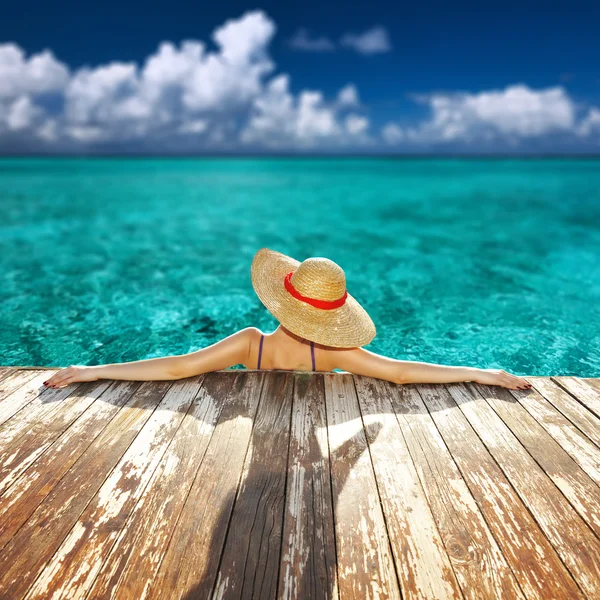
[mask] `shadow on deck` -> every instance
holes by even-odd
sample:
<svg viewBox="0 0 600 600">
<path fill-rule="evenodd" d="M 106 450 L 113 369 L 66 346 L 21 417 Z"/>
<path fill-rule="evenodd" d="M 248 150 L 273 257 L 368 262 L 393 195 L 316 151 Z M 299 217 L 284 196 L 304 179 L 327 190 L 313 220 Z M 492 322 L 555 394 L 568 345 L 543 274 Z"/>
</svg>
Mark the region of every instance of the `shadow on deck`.
<svg viewBox="0 0 600 600">
<path fill-rule="evenodd" d="M 102 380 L 55 390 L 41 386 L 55 369 L 0 368 L 0 598 L 9 600 L 61 598 L 171 599 L 246 598 L 377 598 L 568 599 L 600 597 L 600 379 L 528 377 L 535 389 L 526 392 L 469 384 L 402 386 L 360 376 L 293 372 L 222 371 L 177 381 L 131 382 Z"/>
</svg>

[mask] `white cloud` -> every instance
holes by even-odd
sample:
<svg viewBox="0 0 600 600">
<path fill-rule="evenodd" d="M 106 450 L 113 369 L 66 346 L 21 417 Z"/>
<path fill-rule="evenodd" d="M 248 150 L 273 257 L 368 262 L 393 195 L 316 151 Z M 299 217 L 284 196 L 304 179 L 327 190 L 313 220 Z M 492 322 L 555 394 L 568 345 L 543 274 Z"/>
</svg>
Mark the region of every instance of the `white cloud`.
<svg viewBox="0 0 600 600">
<path fill-rule="evenodd" d="M 352 84 L 348 84 L 339 91 L 337 99 L 340 106 L 348 106 L 350 107 L 359 105 L 359 101 L 358 92 L 356 86 Z"/>
<path fill-rule="evenodd" d="M 99 141 L 106 138 L 106 133 L 102 128 L 95 126 L 79 125 L 67 125 L 65 129 L 66 136 L 67 135 L 75 140 L 82 142 L 92 142 Z"/>
<path fill-rule="evenodd" d="M 289 44 L 293 49 L 298 50 L 312 52 L 326 52 L 335 50 L 335 44 L 330 39 L 325 36 L 311 37 L 309 32 L 305 29 L 299 29 L 290 40 Z"/>
<path fill-rule="evenodd" d="M 346 146 L 350 141 L 362 143 L 369 140 L 364 135 L 368 127 L 368 120 L 356 114 L 348 115 L 343 119 L 343 108 L 338 101 L 327 102 L 321 92 L 305 90 L 295 97 L 289 90 L 289 77 L 284 74 L 271 80 L 263 94 L 255 99 L 249 120 L 241 135 L 242 142 L 246 144 L 257 144 L 272 148 L 311 148 L 324 145 L 332 147 Z"/>
<path fill-rule="evenodd" d="M 204 132 L 208 128 L 209 124 L 206 119 L 198 119 L 184 123 L 178 128 L 177 132 L 184 134 L 199 134 Z"/>
<path fill-rule="evenodd" d="M 435 93 L 416 98 L 429 109 L 429 117 L 409 125 L 389 121 L 372 137 L 373 122 L 361 113 L 365 112 L 356 86 L 350 82 L 329 98 L 321 90 L 301 89 L 293 92 L 289 75 L 277 72 L 268 49 L 277 27 L 262 11 L 251 11 L 215 29 L 212 38 L 217 48 L 211 51 L 203 41 L 185 40 L 178 44 L 165 41 L 142 64 L 118 61 L 71 70 L 48 50 L 29 56 L 15 44 L 0 44 L 0 140 L 3 150 L 18 147 L 64 150 L 133 148 L 150 151 L 162 148 L 194 150 L 276 148 L 280 149 L 335 148 L 363 149 L 379 142 L 392 146 L 423 146 L 447 143 L 478 148 L 482 142 L 492 148 L 529 141 L 559 139 L 590 145 L 600 138 L 600 108 L 576 104 L 562 86 L 536 90 L 521 84 L 479 92 Z M 359 35 L 343 36 L 347 46 L 368 54 L 390 48 L 384 29 L 376 28 Z"/>
<path fill-rule="evenodd" d="M 369 123 L 367 118 L 356 114 L 352 114 L 347 116 L 345 122 L 346 130 L 352 135 L 358 135 L 363 133 L 367 130 Z"/>
<path fill-rule="evenodd" d="M 353 50 L 361 54 L 368 55 L 390 52 L 392 48 L 387 30 L 381 26 L 376 26 L 359 34 L 349 32 L 342 35 L 339 41 L 339 47 L 345 47 Z M 337 49 L 338 45 L 332 41 L 328 36 L 323 35 L 312 37 L 308 30 L 302 28 L 297 30 L 293 37 L 289 41 L 290 47 L 296 50 L 311 52 L 330 52 Z"/>
<path fill-rule="evenodd" d="M 46 142 L 53 142 L 57 140 L 58 136 L 58 122 L 54 119 L 50 118 L 43 122 L 43 124 L 38 128 L 37 133 L 38 137 Z"/>
<path fill-rule="evenodd" d="M 588 136 L 595 132 L 600 133 L 600 109 L 596 108 L 591 108 L 586 117 L 582 121 L 578 127 L 577 130 L 578 135 L 583 136 Z"/>
<path fill-rule="evenodd" d="M 382 129 L 382 136 L 385 141 L 390 144 L 396 144 L 404 140 L 405 138 L 404 132 L 400 126 L 394 123 L 387 123 Z"/>
<path fill-rule="evenodd" d="M 382 130 L 382 135 L 388 143 L 413 142 L 443 142 L 489 140 L 517 141 L 526 138 L 534 138 L 559 132 L 573 132 L 576 126 L 575 105 L 562 86 L 538 90 L 534 90 L 522 84 L 507 87 L 503 90 L 486 91 L 474 94 L 463 93 L 449 94 L 434 94 L 420 99 L 430 106 L 431 112 L 430 118 L 415 127 L 403 127 L 389 122 Z"/>
<path fill-rule="evenodd" d="M 114 122 L 120 117 L 134 116 L 130 111 L 129 115 L 126 107 L 137 94 L 139 86 L 136 63 L 114 63 L 94 69 L 84 68 L 76 73 L 67 86 L 65 97 L 66 101 L 65 109 L 67 120 L 74 123 L 85 123 L 91 121 L 99 123 Z"/>
<path fill-rule="evenodd" d="M 261 11 L 248 12 L 239 19 L 231 19 L 214 31 L 213 38 L 221 49 L 221 59 L 237 65 L 247 65 L 251 63 L 262 63 L 265 57 L 265 49 L 275 33 L 276 28 L 274 22 Z"/>
<path fill-rule="evenodd" d="M 340 45 L 354 49 L 356 52 L 367 55 L 390 52 L 392 48 L 387 31 L 383 26 L 376 26 L 360 34 L 348 33 L 343 36 L 340 41 Z"/>
<path fill-rule="evenodd" d="M 42 94 L 62 91 L 69 80 L 69 72 L 66 66 L 56 60 L 51 52 L 46 50 L 27 59 L 23 50 L 14 44 L 0 44 L 0 99 L 15 98 L 27 94 Z"/>
<path fill-rule="evenodd" d="M 137 142 L 148 148 L 167 140 L 188 138 L 199 144 L 196 148 L 235 147 L 240 141 L 258 146 L 309 147 L 344 144 L 366 132 L 368 121 L 357 114 L 350 117 L 344 112 L 349 108 L 358 109 L 358 92 L 353 84 L 346 85 L 331 102 L 319 90 L 301 90 L 296 94 L 290 91 L 289 76 L 281 74 L 269 78 L 275 67 L 267 50 L 276 30 L 275 24 L 261 11 L 252 11 L 225 23 L 214 31 L 212 38 L 218 50 L 209 52 L 203 41 L 185 40 L 178 46 L 165 40 L 142 64 L 116 61 L 98 66 L 81 68 L 72 73 L 48 52 L 27 58 L 21 49 L 13 45 L 0 46 L 0 73 L 5 75 L 0 88 L 0 132 L 27 130 L 32 138 L 59 147 L 77 148 L 82 145 L 92 148 L 98 144 L 116 144 Z M 61 110 L 46 110 L 38 102 L 42 93 L 61 93 L 63 101 Z"/>
<path fill-rule="evenodd" d="M 90 140 L 140 137 L 169 128 L 180 133 L 199 133 L 199 115 L 228 113 L 246 105 L 262 91 L 262 80 L 274 67 L 266 52 L 266 48 L 275 31 L 275 26 L 261 11 L 247 13 L 238 20 L 230 20 L 214 32 L 213 38 L 220 52 L 207 53 L 202 42 L 185 40 L 179 48 L 167 42 L 161 44 L 156 54 L 150 56 L 140 70 L 135 63 L 113 63 L 93 69 L 82 69 L 75 74 L 67 87 L 65 115 L 68 122 L 77 126 L 66 130 L 68 134 L 80 140 Z M 208 120 L 203 119 L 202 131 L 208 128 Z M 80 127 L 86 124 L 93 124 L 92 128 Z"/>
<path fill-rule="evenodd" d="M 197 61 L 189 81 L 185 82 L 184 104 L 191 110 L 210 110 L 234 108 L 247 102 L 261 91 L 261 79 L 274 69 L 274 65 L 269 58 L 266 49 L 275 32 L 275 24 L 259 10 L 246 14 L 238 20 L 231 20 L 215 31 L 213 38 L 220 47 L 221 53 L 207 55 L 204 60 Z"/>
<path fill-rule="evenodd" d="M 6 116 L 6 124 L 9 130 L 15 131 L 25 129 L 31 126 L 34 120 L 40 115 L 42 111 L 34 105 L 28 96 L 21 96 L 12 103 L 9 107 Z"/>
<path fill-rule="evenodd" d="M 328 137 L 339 133 L 339 127 L 336 121 L 334 111 L 326 106 L 325 106 L 322 93 L 317 91 L 303 91 L 299 96 L 295 123 L 296 134 L 299 139 L 309 140 L 320 137 Z"/>
</svg>

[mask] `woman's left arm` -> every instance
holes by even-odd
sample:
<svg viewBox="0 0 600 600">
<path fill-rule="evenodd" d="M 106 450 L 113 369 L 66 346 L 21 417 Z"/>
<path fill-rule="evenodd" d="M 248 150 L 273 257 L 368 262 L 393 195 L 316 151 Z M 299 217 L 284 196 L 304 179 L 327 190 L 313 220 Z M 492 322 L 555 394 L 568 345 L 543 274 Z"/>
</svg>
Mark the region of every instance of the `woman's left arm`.
<svg viewBox="0 0 600 600">
<path fill-rule="evenodd" d="M 74 382 L 91 381 L 102 379 L 137 381 L 166 380 L 180 379 L 203 373 L 227 368 L 239 364 L 243 364 L 247 362 L 251 341 L 256 334 L 257 330 L 251 327 L 239 331 L 210 346 L 191 353 L 122 363 L 109 364 L 94 366 L 81 366 L 73 365 L 59 371 L 44 383 L 50 387 L 61 388 Z"/>
<path fill-rule="evenodd" d="M 426 383 L 446 383 L 471 381 L 488 385 L 496 385 L 513 389 L 526 389 L 531 387 L 530 383 L 523 378 L 513 375 L 502 370 L 473 368 L 462 366 L 451 366 L 415 361 L 407 361 L 394 359 L 376 354 L 361 347 L 351 349 L 337 349 L 331 354 L 333 363 L 332 367 L 337 368 L 357 374 L 383 379 L 399 384 Z"/>
</svg>

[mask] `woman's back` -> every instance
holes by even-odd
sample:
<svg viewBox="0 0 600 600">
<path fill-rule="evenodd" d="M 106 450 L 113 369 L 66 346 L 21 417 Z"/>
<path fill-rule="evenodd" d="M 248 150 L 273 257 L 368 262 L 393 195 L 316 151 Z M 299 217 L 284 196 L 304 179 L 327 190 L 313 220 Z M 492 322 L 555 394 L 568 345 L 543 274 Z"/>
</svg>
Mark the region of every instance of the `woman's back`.
<svg viewBox="0 0 600 600">
<path fill-rule="evenodd" d="M 327 362 L 324 349 L 320 347 L 313 342 L 293 335 L 288 332 L 283 336 L 279 328 L 270 334 L 265 334 L 258 330 L 252 342 L 246 367 L 267 370 L 283 370 L 316 371 L 325 369 L 317 369 L 318 354 L 321 359 L 320 363 Z"/>
</svg>

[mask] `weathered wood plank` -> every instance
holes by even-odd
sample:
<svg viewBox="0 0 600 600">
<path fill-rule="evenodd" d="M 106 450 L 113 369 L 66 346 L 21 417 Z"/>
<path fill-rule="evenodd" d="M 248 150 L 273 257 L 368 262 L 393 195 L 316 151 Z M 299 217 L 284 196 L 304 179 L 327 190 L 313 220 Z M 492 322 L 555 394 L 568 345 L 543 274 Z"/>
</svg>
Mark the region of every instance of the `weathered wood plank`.
<svg viewBox="0 0 600 600">
<path fill-rule="evenodd" d="M 274 372 L 268 377 L 263 388 L 242 473 L 242 478 L 233 509 L 212 598 L 221 599 L 254 597 L 259 598 L 275 598 L 277 591 L 282 535 L 285 492 L 294 379 L 292 373 Z M 198 588 L 190 597 L 205 597 Z"/>
<path fill-rule="evenodd" d="M 17 411 L 0 425 L 0 451 L 8 451 L 14 445 L 16 440 L 36 425 L 45 423 L 51 419 L 51 415 L 82 389 L 86 389 L 90 384 L 75 383 L 62 389 L 46 388 L 35 390 L 31 393 L 29 403 Z M 24 388 L 14 392 L 11 396 L 11 402 L 16 397 L 24 393 Z"/>
<path fill-rule="evenodd" d="M 353 379 L 351 374 L 324 374 L 334 511 L 338 572 L 340 598 L 379 598 L 400 599 L 401 595 L 377 485 L 363 426 Z M 377 428 L 369 434 L 371 443 L 375 443 Z"/>
<path fill-rule="evenodd" d="M 421 482 L 406 441 L 408 425 L 401 415 L 398 419 L 394 410 L 394 397 L 400 386 L 384 385 L 383 381 L 354 375 L 359 402 L 387 527 L 403 598 L 424 599 L 428 598 L 437 600 L 463 598 L 460 588 Z M 482 581 L 480 564 L 470 569 L 462 554 L 463 564 L 475 574 L 475 583 Z M 481 599 L 487 585 L 478 589 Z M 466 577 L 473 585 L 473 575 Z M 498 562 L 503 562 L 498 551 Z M 519 587 L 513 583 L 513 591 Z M 512 574 L 508 568 L 509 579 Z"/>
<path fill-rule="evenodd" d="M 515 398 L 511 391 L 495 386 L 483 386 L 476 384 L 466 384 L 473 390 L 477 390 L 541 467 L 593 531 L 600 536 L 600 488 L 578 463 Z M 568 428 L 569 422 L 555 411 L 549 417 L 554 419 L 554 433 L 572 448 L 574 444 L 578 443 L 579 458 L 599 480 L 598 466 L 594 466 L 594 447 L 575 431 Z M 533 397 L 536 393 L 526 392 Z M 587 452 L 592 447 L 592 453 Z"/>
<path fill-rule="evenodd" d="M 295 379 L 284 521 L 281 565 L 279 575 L 278 598 L 315 600 L 337 598 L 337 580 L 333 510 L 329 465 L 323 375 L 296 374 Z"/>
<path fill-rule="evenodd" d="M 11 419 L 1 427 L 7 427 L 10 437 L 5 429 L 1 429 L 2 441 L 0 448 L 0 495 L 35 461 L 44 453 L 72 422 L 80 416 L 110 385 L 109 380 L 100 382 L 91 382 L 75 388 L 67 398 L 57 406 L 47 405 L 51 409 L 51 414 L 40 415 L 39 411 L 32 411 L 36 416 L 35 422 L 31 424 L 24 420 Z M 8 437 L 12 438 L 12 443 L 3 443 Z"/>
<path fill-rule="evenodd" d="M 529 377 L 528 379 L 536 390 L 549 402 L 563 414 L 581 431 L 593 442 L 600 448 L 600 418 L 595 415 L 585 407 L 569 393 L 549 378 L 537 377 Z"/>
<path fill-rule="evenodd" d="M 43 486 L 37 489 L 38 494 L 45 496 L 26 521 L 8 542 L 0 554 L 0 597 L 7 597 L 16 600 L 22 598 L 63 541 L 86 507 L 149 418 L 171 384 L 164 382 L 151 382 L 140 385 L 136 383 L 131 402 L 119 410 L 110 422 L 92 442 L 88 441 L 86 450 L 65 474 L 60 462 L 48 464 L 50 471 L 41 472 L 48 483 L 54 486 L 48 495 Z M 12 492 L 26 478 L 22 477 L 6 493 Z M 29 510 L 27 506 L 17 503 L 17 510 Z M 63 473 L 58 482 L 53 469 Z M 42 458 L 46 459 L 52 452 L 46 452 Z M 94 522 L 87 522 L 90 528 L 94 527 Z"/>
<path fill-rule="evenodd" d="M 538 392 L 534 389 L 529 391 L 513 390 L 507 390 L 519 403 L 544 429 L 596 484 L 600 485 L 600 449 L 585 436 L 577 427 Z M 600 487 L 599 486 L 592 496 L 596 498 L 594 502 L 595 507 L 594 511 L 599 513 L 596 519 L 597 525 L 600 514 Z M 537 452 L 538 445 L 534 436 L 536 432 L 532 431 L 531 436 Z M 508 407 L 510 403 L 504 402 L 500 397 L 500 402 Z M 550 460 L 550 455 L 544 454 L 544 460 Z M 600 422 L 598 422 L 598 433 L 600 436 Z M 545 468 L 543 462 L 538 460 L 541 466 Z M 500 417 L 508 424 L 501 413 Z M 536 454 L 529 452 L 537 459 Z M 568 498 L 570 493 L 565 494 Z M 585 484 L 587 489 L 587 478 Z M 527 422 L 522 423 L 527 426 Z"/>
<path fill-rule="evenodd" d="M 1 381 L 0 382 L 0 408 L 3 408 L 4 403 L 13 393 L 36 377 L 39 377 L 41 371 L 35 371 L 14 371 Z M 40 383 L 47 379 L 42 378 Z M 51 372 L 49 376 L 53 376 Z"/>
<path fill-rule="evenodd" d="M 600 594 L 600 450 L 599 379 L 527 377 L 535 389 L 526 393 L 470 384 L 400 386 L 349 374 L 320 374 L 250 371 L 222 371 L 181 382 L 92 382 L 55 391 L 40 385 L 57 370 L 0 368 L 0 599 L 68 598 L 131 600 L 259 597 L 295 599 L 344 598 L 515 598 L 564 600 L 594 598 Z M 198 391 L 181 415 L 158 416 L 166 398 L 185 409 L 173 387 L 195 381 Z"/>
<path fill-rule="evenodd" d="M 69 386 L 61 389 L 49 388 L 43 386 L 43 382 L 47 376 L 47 372 L 42 372 L 30 379 L 23 385 L 21 385 L 9 395 L 0 404 L 0 425 L 4 424 L 11 418 L 21 418 L 28 423 L 30 414 L 34 420 L 36 410 L 49 410 L 45 403 L 59 402 L 63 400 L 67 397 L 81 384 L 77 384 L 73 387 Z M 22 411 L 25 407 L 27 407 L 27 411 Z"/>
<path fill-rule="evenodd" d="M 133 383 L 114 383 L 102 402 L 92 404 L 87 411 L 66 430 L 28 469 L 25 477 L 21 476 L 0 496 L 0 550 L 13 535 L 29 517 L 40 503 L 52 490 L 54 486 L 79 458 L 126 401 L 131 398 L 135 390 L 141 385 L 137 382 Z M 137 397 L 133 396 L 132 401 Z"/>
<path fill-rule="evenodd" d="M 525 596 L 530 599 L 549 598 L 556 600 L 568 600 L 585 598 L 579 588 L 538 525 L 524 505 L 504 474 L 463 413 L 457 406 L 449 390 L 453 385 L 422 385 L 418 385 L 418 390 L 442 438 L 512 570 Z"/>
<path fill-rule="evenodd" d="M 518 439 L 484 399 L 472 386 L 467 387 L 464 383 L 448 385 L 448 389 L 456 402 L 503 471 L 510 482 L 529 509 L 567 567 L 582 589 L 591 599 L 600 596 L 600 541 L 587 526 L 585 522 L 559 491 L 553 482 L 524 448 Z"/>
<path fill-rule="evenodd" d="M 13 372 L 9 367 L 0 367 L 0 383 L 6 378 Z"/>
<path fill-rule="evenodd" d="M 179 598 L 204 576 L 212 589 L 222 545 L 228 523 L 230 507 L 222 514 L 221 500 L 228 495 L 232 504 L 248 442 L 263 379 L 261 374 L 247 374 L 242 371 L 235 374 L 217 373 L 205 375 L 200 392 L 142 496 L 87 596 L 95 600 L 128 598 L 138 600 L 169 591 L 169 599 Z M 156 577 L 169 543 L 171 551 L 162 574 L 170 576 L 157 582 Z M 167 568 L 169 561 L 173 566 L 172 570 Z"/>
<path fill-rule="evenodd" d="M 53 595 L 68 598 L 85 597 L 120 531 L 129 516 L 200 389 L 197 378 L 174 382 L 158 406 L 112 472 L 80 516 L 67 536 L 40 574 L 26 596 L 27 600 L 44 600 Z"/>
<path fill-rule="evenodd" d="M 552 377 L 552 379 L 571 394 L 598 417 L 600 417 L 600 391 L 592 385 L 585 382 L 578 378 L 574 377 L 558 376 L 560 377 Z"/>
<path fill-rule="evenodd" d="M 589 385 L 600 391 L 600 378 L 582 378 L 580 379 Z"/>
<path fill-rule="evenodd" d="M 417 385 L 397 386 L 384 382 L 378 382 L 381 387 L 387 388 L 403 434 L 413 459 L 451 563 L 461 587 L 464 597 L 479 600 L 483 598 L 526 598 L 509 564 L 459 470 L 422 398 Z M 468 441 L 460 440 L 465 454 L 469 452 Z"/>
</svg>

